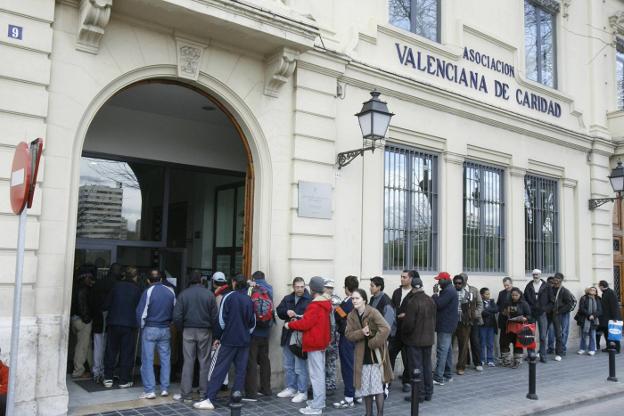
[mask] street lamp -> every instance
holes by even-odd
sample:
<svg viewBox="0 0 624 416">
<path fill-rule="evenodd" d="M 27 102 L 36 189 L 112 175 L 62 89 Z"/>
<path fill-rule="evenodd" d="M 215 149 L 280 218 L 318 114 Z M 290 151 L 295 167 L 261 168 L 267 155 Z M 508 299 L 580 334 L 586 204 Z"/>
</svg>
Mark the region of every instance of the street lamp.
<svg viewBox="0 0 624 416">
<path fill-rule="evenodd" d="M 391 119 L 394 114 L 388 111 L 387 103 L 379 99 L 380 93 L 375 90 L 370 93 L 372 98 L 365 102 L 360 112 L 356 114 L 362 133 L 363 139 L 373 141 L 370 146 L 348 151 L 338 153 L 337 158 L 338 170 L 347 165 L 358 156 L 363 155 L 365 151 L 369 150 L 374 153 L 377 140 L 384 139 Z"/>
<path fill-rule="evenodd" d="M 622 199 L 622 193 L 624 190 L 624 167 L 621 161 L 618 161 L 616 167 L 611 171 L 611 175 L 608 177 L 611 185 L 613 189 L 617 196 L 612 198 L 589 199 L 589 210 L 593 210 L 598 207 L 608 202 L 611 202 Z"/>
</svg>

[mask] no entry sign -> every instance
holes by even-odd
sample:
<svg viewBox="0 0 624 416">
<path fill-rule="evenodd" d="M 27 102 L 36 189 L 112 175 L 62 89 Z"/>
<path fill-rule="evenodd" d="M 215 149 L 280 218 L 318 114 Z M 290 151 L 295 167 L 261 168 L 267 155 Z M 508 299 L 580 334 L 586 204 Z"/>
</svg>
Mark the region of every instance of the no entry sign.
<svg viewBox="0 0 624 416">
<path fill-rule="evenodd" d="M 20 142 L 16 148 L 11 169 L 10 188 L 10 195 L 12 210 L 17 215 L 21 214 L 27 203 L 30 194 L 32 165 L 32 159 L 29 147 L 25 142 Z"/>
<path fill-rule="evenodd" d="M 16 149 L 14 156 L 11 170 L 10 189 L 10 195 L 12 210 L 17 215 L 21 214 L 25 207 L 31 208 L 34 195 L 35 185 L 43 144 L 43 140 L 39 138 L 28 144 L 24 142 L 19 143 Z"/>
</svg>

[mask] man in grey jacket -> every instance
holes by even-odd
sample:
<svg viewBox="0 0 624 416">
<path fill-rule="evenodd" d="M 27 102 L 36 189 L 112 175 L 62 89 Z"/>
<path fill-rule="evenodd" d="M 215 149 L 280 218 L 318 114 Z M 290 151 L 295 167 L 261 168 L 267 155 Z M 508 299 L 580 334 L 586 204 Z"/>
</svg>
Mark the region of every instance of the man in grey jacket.
<svg viewBox="0 0 624 416">
<path fill-rule="evenodd" d="M 475 312 L 476 315 L 471 328 L 470 339 L 470 348 L 471 352 L 470 356 L 477 371 L 483 371 L 482 363 L 480 337 L 479 332 L 479 328 L 483 323 L 482 313 L 483 311 L 483 302 L 479 292 L 479 289 L 468 284 L 468 276 L 465 272 L 460 274 L 464 279 L 465 284 L 471 295 L 470 297 L 473 303 L 472 307 L 476 309 Z"/>
<path fill-rule="evenodd" d="M 196 357 L 199 362 L 200 371 L 199 376 L 200 397 L 204 397 L 206 393 L 212 341 L 212 330 L 218 320 L 218 311 L 214 294 L 201 284 L 201 273 L 195 269 L 190 276 L 190 286 L 179 295 L 173 314 L 173 321 L 178 329 L 183 329 L 183 353 L 184 361 L 180 386 L 180 394 L 173 395 L 175 400 L 182 400 L 186 402 L 192 402 L 192 383 Z"/>
</svg>

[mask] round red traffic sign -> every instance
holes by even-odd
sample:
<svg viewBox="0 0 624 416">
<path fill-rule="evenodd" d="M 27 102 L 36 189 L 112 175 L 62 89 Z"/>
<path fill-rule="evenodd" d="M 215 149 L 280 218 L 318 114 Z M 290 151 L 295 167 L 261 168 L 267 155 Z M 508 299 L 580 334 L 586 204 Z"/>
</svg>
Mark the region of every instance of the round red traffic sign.
<svg viewBox="0 0 624 416">
<path fill-rule="evenodd" d="M 10 195 L 12 210 L 17 215 L 21 214 L 24 209 L 30 195 L 32 161 L 29 146 L 25 143 L 21 141 L 16 148 L 12 164 L 10 183 Z"/>
</svg>

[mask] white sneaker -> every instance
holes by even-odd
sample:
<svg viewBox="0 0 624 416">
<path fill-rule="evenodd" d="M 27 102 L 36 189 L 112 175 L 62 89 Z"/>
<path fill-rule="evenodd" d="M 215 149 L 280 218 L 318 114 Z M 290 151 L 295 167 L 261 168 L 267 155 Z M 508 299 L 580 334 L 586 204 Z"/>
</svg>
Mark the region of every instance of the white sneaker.
<svg viewBox="0 0 624 416">
<path fill-rule="evenodd" d="M 277 396 L 277 397 L 282 398 L 289 398 L 294 397 L 297 393 L 297 391 L 291 388 L 285 388 L 285 389 L 278 393 Z"/>
<path fill-rule="evenodd" d="M 133 387 L 133 382 L 127 382 L 129 383 L 119 384 L 119 388 L 122 389 Z"/>
<path fill-rule="evenodd" d="M 306 407 L 304 408 L 300 408 L 299 411 L 301 414 L 312 415 L 320 415 L 322 414 L 322 410 L 320 409 L 315 409 L 310 407 Z"/>
<path fill-rule="evenodd" d="M 295 394 L 293 398 L 291 400 L 292 403 L 301 403 L 305 402 L 308 398 L 308 396 L 307 392 L 303 393 L 304 392 L 300 392 L 296 394 Z"/>
<path fill-rule="evenodd" d="M 483 370 L 483 366 L 479 365 L 475 367 L 475 370 L 479 372 L 482 372 Z"/>
<path fill-rule="evenodd" d="M 214 406 L 209 399 L 205 399 L 205 400 L 198 402 L 194 403 L 193 406 L 194 408 L 202 410 L 214 410 Z"/>
<path fill-rule="evenodd" d="M 590 351 L 586 353 L 590 356 L 594 356 L 595 355 L 595 351 Z"/>
<path fill-rule="evenodd" d="M 105 388 L 111 388 L 113 385 L 113 380 L 109 379 L 107 379 L 103 381 L 103 384 Z"/>
<path fill-rule="evenodd" d="M 175 394 L 172 396 L 173 400 L 177 401 L 181 401 L 182 399 L 182 395 L 180 394 Z"/>
<path fill-rule="evenodd" d="M 585 350 L 581 350 L 583 349 L 579 350 L 578 350 L 577 354 L 580 355 L 581 355 L 585 354 Z"/>
<path fill-rule="evenodd" d="M 145 393 L 144 391 L 139 397 L 139 399 L 155 399 L 156 397 L 155 393 L 153 392 Z"/>
<path fill-rule="evenodd" d="M 167 390 L 163 390 L 161 393 L 161 397 L 167 397 L 169 394 Z"/>
<path fill-rule="evenodd" d="M 558 355 L 557 354 L 554 358 L 554 360 L 559 362 L 560 361 L 562 360 L 562 357 Z"/>
</svg>

